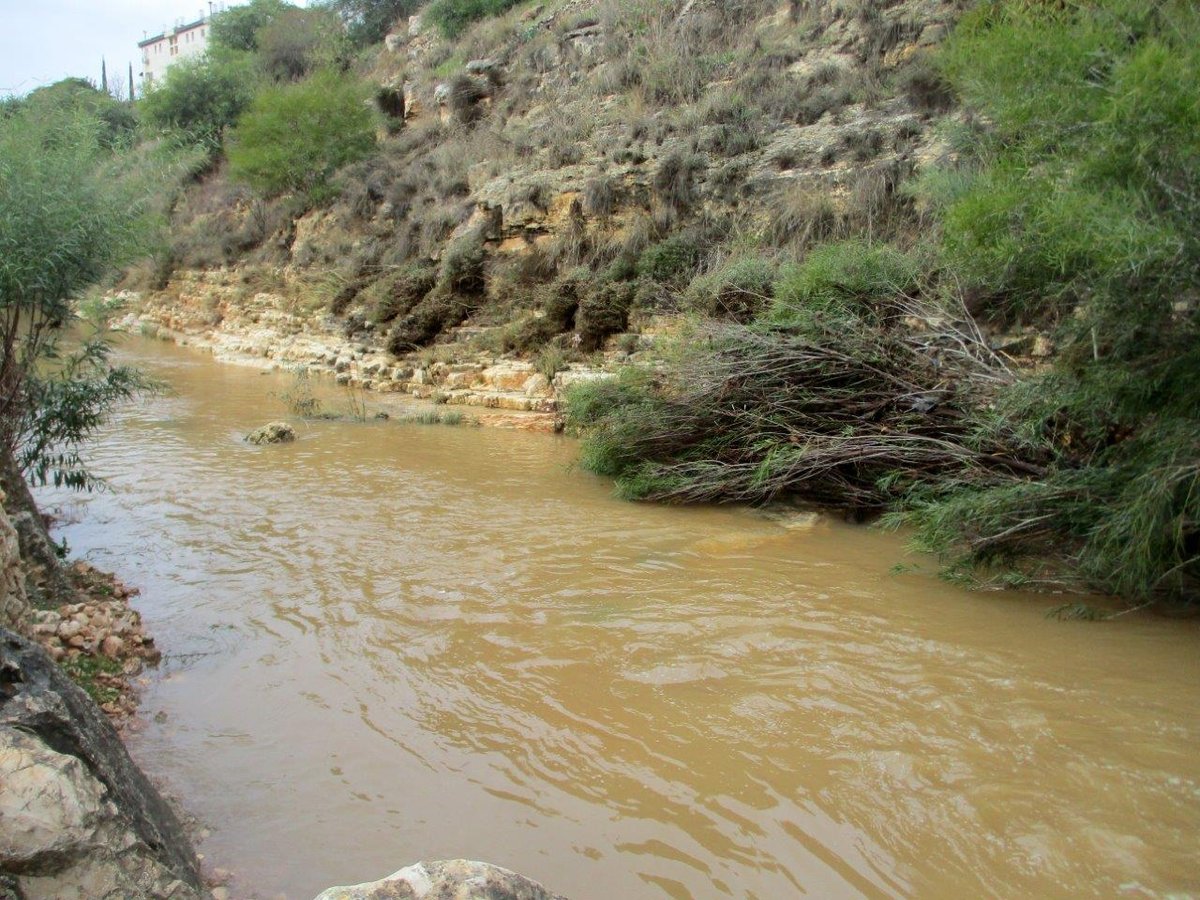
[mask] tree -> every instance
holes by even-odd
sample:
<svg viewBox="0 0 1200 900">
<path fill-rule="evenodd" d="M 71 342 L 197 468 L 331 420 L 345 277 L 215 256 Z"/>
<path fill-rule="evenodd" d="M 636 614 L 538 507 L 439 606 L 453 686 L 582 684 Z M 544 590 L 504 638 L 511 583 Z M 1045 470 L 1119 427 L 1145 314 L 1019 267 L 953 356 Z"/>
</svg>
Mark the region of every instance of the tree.
<svg viewBox="0 0 1200 900">
<path fill-rule="evenodd" d="M 295 9 L 292 5 L 281 0 L 252 0 L 248 4 L 232 7 L 213 16 L 209 26 L 209 42 L 212 47 L 241 52 L 255 52 L 259 49 L 258 32 L 286 10 Z"/>
<path fill-rule="evenodd" d="M 183 61 L 171 67 L 162 83 L 145 94 L 141 102 L 141 108 L 150 122 L 160 127 L 184 132 L 198 139 L 218 143 L 223 130 L 234 123 L 251 101 L 257 82 L 253 60 L 250 54 L 218 51 L 200 59 Z"/>
<path fill-rule="evenodd" d="M 295 81 L 324 66 L 345 68 L 347 52 L 345 34 L 337 17 L 328 9 L 315 8 L 311 9 L 287 9 L 257 30 L 257 38 L 259 62 L 264 72 L 276 81 Z"/>
<path fill-rule="evenodd" d="M 301 83 L 268 88 L 260 92 L 233 132 L 228 150 L 231 176 L 267 194 L 276 195 L 290 191 L 321 192 L 336 169 L 367 156 L 375 144 L 375 125 L 373 115 L 366 105 L 367 91 L 362 83 L 341 74 L 326 70 Z"/>
<path fill-rule="evenodd" d="M 112 152 L 102 120 L 53 94 L 33 98 L 0 122 L 0 473 L 9 491 L 24 492 L 24 484 L 14 485 L 14 473 L 20 472 L 33 481 L 88 488 L 96 483 L 79 459 L 78 446 L 99 423 L 112 402 L 131 395 L 142 382 L 131 369 L 109 366 L 108 345 L 100 338 L 88 339 L 74 352 L 64 352 L 58 339 L 73 316 L 72 299 L 113 267 L 140 254 L 146 248 L 155 225 L 153 184 L 122 165 L 130 157 Z"/>
</svg>

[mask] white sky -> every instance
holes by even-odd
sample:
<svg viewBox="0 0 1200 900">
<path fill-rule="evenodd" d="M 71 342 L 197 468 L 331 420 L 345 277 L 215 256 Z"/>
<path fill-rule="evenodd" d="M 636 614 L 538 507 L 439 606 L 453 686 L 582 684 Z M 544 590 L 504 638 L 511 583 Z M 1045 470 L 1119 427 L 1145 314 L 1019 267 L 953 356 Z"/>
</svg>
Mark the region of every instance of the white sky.
<svg viewBox="0 0 1200 900">
<path fill-rule="evenodd" d="M 126 84 L 129 64 L 133 62 L 136 80 L 140 67 L 140 56 L 136 44 L 147 33 L 154 34 L 181 18 L 193 21 L 201 11 L 208 12 L 208 0 L 4 0 L 0 0 L 0 96 L 26 93 L 35 88 L 71 76 L 83 77 L 99 83 L 102 57 L 107 61 L 110 86 L 115 78 Z M 233 0 L 226 0 L 226 6 L 239 5 Z"/>
</svg>

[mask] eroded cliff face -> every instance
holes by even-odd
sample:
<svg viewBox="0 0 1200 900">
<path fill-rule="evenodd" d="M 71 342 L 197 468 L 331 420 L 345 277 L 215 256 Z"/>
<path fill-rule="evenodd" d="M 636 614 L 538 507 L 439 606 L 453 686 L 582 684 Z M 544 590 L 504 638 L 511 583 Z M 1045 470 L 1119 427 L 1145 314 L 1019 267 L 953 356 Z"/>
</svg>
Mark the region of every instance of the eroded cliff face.
<svg viewBox="0 0 1200 900">
<path fill-rule="evenodd" d="M 456 41 L 444 41 L 417 16 L 398 26 L 363 74 L 377 84 L 389 125 L 373 157 L 339 174 L 337 200 L 299 213 L 296 197 L 262 198 L 230 181 L 221 166 L 187 191 L 175 212 L 173 254 L 156 269 L 127 279 L 141 325 L 244 361 L 330 370 L 341 382 L 470 406 L 553 414 L 563 388 L 646 352 L 679 314 L 749 315 L 764 296 L 702 297 L 688 283 L 728 263 L 748 243 L 781 259 L 821 240 L 850 235 L 882 237 L 920 229 L 921 213 L 902 185 L 951 153 L 938 126 L 957 115 L 928 58 L 961 10 L 955 0 L 678 2 L 648 8 L 597 0 L 520 5 L 506 17 L 482 21 Z"/>
</svg>

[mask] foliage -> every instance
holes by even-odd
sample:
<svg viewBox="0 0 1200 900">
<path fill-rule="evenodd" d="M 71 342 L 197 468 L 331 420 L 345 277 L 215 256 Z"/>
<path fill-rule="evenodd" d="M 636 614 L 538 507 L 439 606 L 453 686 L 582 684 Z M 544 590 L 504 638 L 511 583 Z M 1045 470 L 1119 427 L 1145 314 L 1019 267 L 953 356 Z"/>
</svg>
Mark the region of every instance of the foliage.
<svg viewBox="0 0 1200 900">
<path fill-rule="evenodd" d="M 723 316 L 741 320 L 751 319 L 769 302 L 774 293 L 775 268 L 771 261 L 756 255 L 746 255 L 729 259 L 715 271 L 695 277 L 687 290 L 687 298 L 691 308 L 710 316 Z"/>
<path fill-rule="evenodd" d="M 121 661 L 98 655 L 80 654 L 72 657 L 66 657 L 61 663 L 63 671 L 98 704 L 112 703 L 120 698 L 120 690 L 111 681 L 112 677 L 120 675 L 122 671 Z"/>
<path fill-rule="evenodd" d="M 424 15 L 440 30 L 444 37 L 451 39 L 458 37 L 473 22 L 492 16 L 499 15 L 518 4 L 521 0 L 433 0 L 426 9 Z"/>
<path fill-rule="evenodd" d="M 415 12 L 425 0 L 329 0 L 329 7 L 337 13 L 345 24 L 351 41 L 358 47 L 381 42 L 393 24 Z"/>
<path fill-rule="evenodd" d="M 886 244 L 872 244 L 852 240 L 822 246 L 812 251 L 802 264 L 786 267 L 774 287 L 775 300 L 771 313 L 772 320 L 779 324 L 795 324 L 816 315 L 853 320 L 859 307 L 884 302 L 913 291 L 916 287 L 919 271 L 917 263 L 904 253 Z"/>
<path fill-rule="evenodd" d="M 326 187 L 329 179 L 340 167 L 365 157 L 375 145 L 374 119 L 366 105 L 367 89 L 354 79 L 326 70 L 301 83 L 267 88 L 258 94 L 232 134 L 228 154 L 231 176 L 269 195 L 297 190 L 318 196 Z"/>
<path fill-rule="evenodd" d="M 686 232 L 679 232 L 643 250 L 637 264 L 637 273 L 661 283 L 677 283 L 692 272 L 699 263 L 701 252 L 694 234 Z"/>
<path fill-rule="evenodd" d="M 73 316 L 71 301 L 75 295 L 117 265 L 147 250 L 155 224 L 156 172 L 148 165 L 135 174 L 130 169 L 150 161 L 134 155 L 115 156 L 106 145 L 105 126 L 97 116 L 84 114 L 71 104 L 36 103 L 0 120 L 0 424 L 3 452 L 18 460 L 28 478 L 86 488 L 96 483 L 81 465 L 77 447 L 97 427 L 112 404 L 143 387 L 133 371 L 108 365 L 108 344 L 99 336 L 84 341 L 77 351 L 66 354 L 59 349 L 59 334 Z"/>
<path fill-rule="evenodd" d="M 619 490 L 626 497 L 675 501 L 765 501 L 785 492 L 828 506 L 858 510 L 882 510 L 910 485 L 954 477 L 977 485 L 1006 484 L 1022 464 L 1011 455 L 1012 438 L 1000 432 L 980 442 L 963 418 L 978 388 L 983 348 L 936 363 L 924 353 L 924 339 L 887 325 L 897 309 L 861 304 L 853 311 L 861 320 L 857 328 L 845 328 L 841 322 L 812 318 L 791 329 L 706 322 L 681 334 L 662 371 L 634 369 L 614 387 L 598 388 L 568 398 L 568 419 L 572 427 L 585 430 L 584 462 L 590 469 L 617 477 Z M 925 310 L 927 321 L 937 321 L 940 310 Z M 958 386 L 946 385 L 951 374 Z"/>
<path fill-rule="evenodd" d="M 128 145 L 134 137 L 138 123 L 137 112 L 131 104 L 120 101 L 104 91 L 97 88 L 90 82 L 79 78 L 66 78 L 50 85 L 33 90 L 24 98 L 13 100 L 11 107 L 12 112 L 22 108 L 33 110 L 44 109 L 68 109 L 81 116 L 98 119 L 99 125 L 98 140 L 103 147 L 112 149 Z"/>
<path fill-rule="evenodd" d="M 106 330 L 102 326 L 73 350 L 61 354 L 56 345 L 48 347 L 37 369 L 27 375 L 25 387 L 27 409 L 19 435 L 17 460 L 27 480 L 34 485 L 51 484 L 78 490 L 92 490 L 101 483 L 87 468 L 80 454 L 82 447 L 104 422 L 113 407 L 155 387 L 135 367 L 115 366 L 110 363 L 112 345 Z"/>
<path fill-rule="evenodd" d="M 466 424 L 479 424 L 476 420 L 465 417 L 461 412 L 451 411 L 427 410 L 401 416 L 396 421 L 400 424 L 456 426 Z"/>
<path fill-rule="evenodd" d="M 253 99 L 256 81 L 253 59 L 246 54 L 225 53 L 180 62 L 170 67 L 161 83 L 146 93 L 140 102 L 140 108 L 149 122 L 163 129 L 172 129 L 213 144 L 219 144 L 222 131 L 234 124 Z"/>
<path fill-rule="evenodd" d="M 1000 4 L 970 14 L 944 51 L 943 66 L 954 86 L 995 125 L 988 143 L 964 178 L 943 196 L 946 261 L 971 289 L 991 298 L 993 313 L 1056 322 L 1061 351 L 1052 371 L 1026 379 L 997 399 L 998 416 L 1019 425 L 1029 445 L 1052 455 L 1054 463 L 1046 479 L 1004 491 L 916 497 L 910 516 L 927 546 L 950 553 L 958 566 L 1013 562 L 1065 539 L 1075 566 L 1095 584 L 1133 599 L 1193 594 L 1200 571 L 1200 399 L 1197 297 L 1200 293 L 1200 244 L 1194 226 L 1200 211 L 1200 10 L 1190 3 L 1144 4 L 1106 0 L 1089 9 Z"/>
<path fill-rule="evenodd" d="M 251 0 L 247 4 L 232 6 L 212 16 L 209 25 L 209 43 L 213 48 L 246 53 L 253 53 L 259 49 L 259 37 L 261 29 L 270 24 L 286 11 L 296 9 L 293 5 L 280 0 Z"/>
<path fill-rule="evenodd" d="M 308 369 L 298 368 L 293 371 L 292 385 L 287 389 L 275 395 L 291 414 L 303 418 L 324 418 L 323 404 L 314 389 Z"/>
<path fill-rule="evenodd" d="M 322 67 L 345 69 L 348 65 L 348 49 L 341 23 L 332 11 L 320 7 L 308 9 L 286 8 L 256 31 L 259 64 L 267 75 L 277 81 L 295 81 Z"/>
</svg>

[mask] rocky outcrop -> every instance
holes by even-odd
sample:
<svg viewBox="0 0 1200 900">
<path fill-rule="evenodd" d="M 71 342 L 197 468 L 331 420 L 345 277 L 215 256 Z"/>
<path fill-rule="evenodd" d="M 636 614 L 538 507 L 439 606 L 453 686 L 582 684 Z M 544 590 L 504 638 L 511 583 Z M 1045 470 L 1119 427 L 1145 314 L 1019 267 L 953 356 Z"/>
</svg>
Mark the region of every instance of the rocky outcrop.
<svg viewBox="0 0 1200 900">
<path fill-rule="evenodd" d="M 552 893 L 536 882 L 503 868 L 480 862 L 463 860 L 421 862 L 405 868 L 382 880 L 348 887 L 333 887 L 320 894 L 315 900 L 566 900 L 562 896 Z"/>
<path fill-rule="evenodd" d="M 251 444 L 260 445 L 286 443 L 297 440 L 294 428 L 285 422 L 272 422 L 253 430 L 244 439 Z"/>
<path fill-rule="evenodd" d="M 6 495 L 3 501 L 6 516 L 17 536 L 26 598 L 31 606 L 50 607 L 75 600 L 76 592 L 59 558 L 56 546 L 50 539 L 46 526 L 16 461 L 7 450 L 0 449 L 0 493 Z"/>
<path fill-rule="evenodd" d="M 24 569 L 21 562 L 19 537 L 4 508 L 5 495 L 0 491 L 0 627 L 24 633 L 30 609 L 26 594 Z"/>
<path fill-rule="evenodd" d="M 87 695 L 56 667 L 44 650 L 12 632 L 0 631 L 0 868 L 25 898 L 104 898 L 199 898 L 201 882 L 195 854 L 174 812 L 130 758 L 113 727 Z"/>
</svg>

